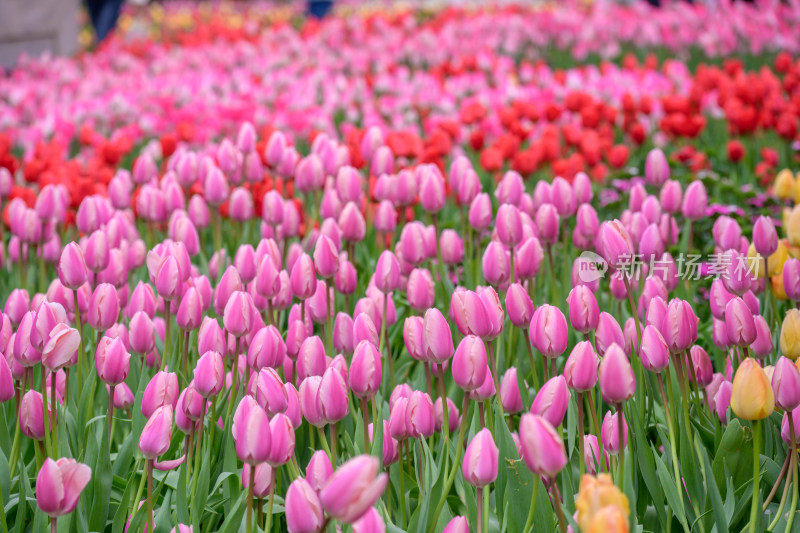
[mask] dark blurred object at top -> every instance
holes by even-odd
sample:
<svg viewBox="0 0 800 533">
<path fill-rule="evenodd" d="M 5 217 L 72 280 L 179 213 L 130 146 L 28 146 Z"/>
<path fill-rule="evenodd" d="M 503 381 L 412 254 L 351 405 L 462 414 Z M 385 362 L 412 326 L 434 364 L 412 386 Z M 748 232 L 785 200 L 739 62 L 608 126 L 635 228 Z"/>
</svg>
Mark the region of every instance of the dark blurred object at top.
<svg viewBox="0 0 800 533">
<path fill-rule="evenodd" d="M 315 17 L 319 19 L 323 18 L 331 11 L 333 4 L 333 0 L 309 0 L 307 6 L 307 14 L 311 16 Z"/>
<path fill-rule="evenodd" d="M 86 0 L 86 5 L 90 20 L 95 31 L 97 42 L 100 42 L 115 28 L 124 0 Z"/>
</svg>

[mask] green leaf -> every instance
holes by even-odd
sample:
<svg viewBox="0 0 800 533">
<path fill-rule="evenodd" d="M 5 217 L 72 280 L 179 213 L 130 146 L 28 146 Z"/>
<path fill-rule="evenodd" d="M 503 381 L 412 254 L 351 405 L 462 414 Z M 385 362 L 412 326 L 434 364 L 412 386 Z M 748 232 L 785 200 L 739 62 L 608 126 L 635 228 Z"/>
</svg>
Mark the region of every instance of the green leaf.
<svg viewBox="0 0 800 533">
<path fill-rule="evenodd" d="M 688 526 L 685 515 L 681 510 L 681 495 L 678 494 L 675 482 L 672 478 L 667 467 L 659 455 L 653 451 L 657 473 L 665 492 L 666 499 L 673 513 L 686 530 L 688 530 Z"/>
<path fill-rule="evenodd" d="M 89 527 L 90 531 L 102 531 L 105 527 L 108 517 L 108 511 L 112 478 L 109 451 L 109 439 L 107 426 L 103 426 L 101 431 L 102 437 L 99 449 L 97 450 L 96 459 L 92 468 L 92 502 L 89 517 Z M 96 442 L 94 438 L 90 438 L 90 442 Z"/>
<path fill-rule="evenodd" d="M 716 529 L 717 533 L 728 533 L 728 523 L 722 501 L 717 484 L 713 480 L 713 473 L 706 450 L 701 446 L 697 446 L 703 465 L 703 469 L 706 485 L 708 488 L 710 501 L 713 512 Z"/>
<path fill-rule="evenodd" d="M 664 500 L 664 495 L 655 468 L 655 463 L 653 457 L 653 452 L 646 442 L 644 429 L 638 416 L 631 417 L 632 430 L 631 434 L 635 444 L 634 451 L 640 474 L 641 474 L 649 493 L 649 501 L 651 501 L 658 516 L 660 524 L 666 523 L 666 515 L 663 504 Z M 668 440 L 661 439 L 666 449 L 670 446 Z"/>
<path fill-rule="evenodd" d="M 247 493 L 242 492 L 237 499 L 230 512 L 226 517 L 219 530 L 220 533 L 237 533 L 241 530 L 243 523 L 244 513 L 246 509 L 246 505 Z"/>
</svg>

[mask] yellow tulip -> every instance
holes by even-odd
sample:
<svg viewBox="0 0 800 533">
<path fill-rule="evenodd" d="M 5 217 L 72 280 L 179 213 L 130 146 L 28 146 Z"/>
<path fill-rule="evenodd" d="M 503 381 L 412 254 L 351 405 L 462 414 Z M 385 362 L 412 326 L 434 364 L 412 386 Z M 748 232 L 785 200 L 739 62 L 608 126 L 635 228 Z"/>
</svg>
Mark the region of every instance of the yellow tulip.
<svg viewBox="0 0 800 533">
<path fill-rule="evenodd" d="M 774 410 L 774 394 L 769 379 L 763 370 L 753 358 L 747 358 L 738 368 L 733 380 L 730 406 L 737 417 L 746 420 L 760 420 L 769 416 Z"/>
<path fill-rule="evenodd" d="M 754 244 L 750 244 L 747 254 L 747 267 L 752 271 L 752 275 L 756 278 L 761 278 L 765 277 L 766 271 L 764 257 L 757 253 Z"/>
<path fill-rule="evenodd" d="M 780 347 L 782 354 L 791 359 L 796 360 L 800 357 L 800 310 L 796 309 L 792 309 L 787 312 L 785 319 L 782 324 L 780 338 Z"/>
<path fill-rule="evenodd" d="M 589 533 L 628 533 L 629 529 L 628 518 L 618 506 L 608 506 L 601 509 L 595 514 L 590 523 L 588 529 L 583 530 Z"/>
<path fill-rule="evenodd" d="M 785 264 L 789 256 L 787 247 L 785 241 L 779 240 L 777 250 L 768 258 L 768 268 L 770 276 L 776 276 L 782 274 L 784 264 Z"/>
<path fill-rule="evenodd" d="M 784 200 L 789 199 L 793 199 L 795 195 L 795 190 L 796 184 L 795 179 L 792 173 L 789 169 L 784 169 L 777 174 L 773 186 L 773 191 L 776 196 Z"/>
<path fill-rule="evenodd" d="M 773 293 L 778 300 L 784 301 L 788 299 L 786 295 L 784 286 L 783 282 L 783 278 L 782 274 L 771 276 L 772 289 Z"/>
<path fill-rule="evenodd" d="M 593 529 L 595 522 L 595 518 L 604 516 L 599 512 L 607 507 L 618 509 L 620 514 L 624 517 L 624 521 L 627 527 L 627 518 L 629 514 L 629 505 L 627 497 L 614 484 L 610 475 L 606 474 L 600 474 L 596 476 L 584 475 L 581 480 L 578 497 L 576 501 L 576 507 L 578 515 L 578 523 L 582 531 L 591 531 L 595 532 L 606 531 L 627 531 L 627 528 L 622 530 L 612 529 Z M 602 519 L 598 524 L 606 524 L 611 522 Z"/>
<path fill-rule="evenodd" d="M 796 205 L 791 211 L 788 218 L 786 228 L 786 235 L 790 243 L 795 246 L 800 246 L 800 205 Z"/>
</svg>

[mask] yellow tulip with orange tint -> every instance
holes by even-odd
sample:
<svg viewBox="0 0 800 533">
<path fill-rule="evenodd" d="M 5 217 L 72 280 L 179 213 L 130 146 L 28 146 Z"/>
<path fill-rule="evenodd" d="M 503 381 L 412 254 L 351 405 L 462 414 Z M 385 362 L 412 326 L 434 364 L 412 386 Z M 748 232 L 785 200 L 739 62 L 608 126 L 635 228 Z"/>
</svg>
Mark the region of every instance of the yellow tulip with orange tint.
<svg viewBox="0 0 800 533">
<path fill-rule="evenodd" d="M 782 324 L 780 336 L 780 348 L 783 355 L 791 359 L 796 360 L 800 357 L 800 310 L 796 309 L 790 309 L 787 313 Z"/>
<path fill-rule="evenodd" d="M 625 522 L 627 527 L 627 517 L 630 511 L 627 497 L 619 489 L 613 482 L 610 475 L 601 473 L 596 476 L 584 475 L 581 480 L 578 497 L 576 501 L 577 521 L 582 531 L 607 531 L 603 529 L 591 529 L 595 522 L 595 518 L 606 516 L 599 513 L 606 508 L 616 508 L 625 518 Z M 598 525 L 605 522 L 599 520 Z"/>
<path fill-rule="evenodd" d="M 754 358 L 746 358 L 738 368 L 732 384 L 731 407 L 736 416 L 745 420 L 760 420 L 769 416 L 774 410 L 774 395 L 771 384 L 766 374 Z"/>
</svg>

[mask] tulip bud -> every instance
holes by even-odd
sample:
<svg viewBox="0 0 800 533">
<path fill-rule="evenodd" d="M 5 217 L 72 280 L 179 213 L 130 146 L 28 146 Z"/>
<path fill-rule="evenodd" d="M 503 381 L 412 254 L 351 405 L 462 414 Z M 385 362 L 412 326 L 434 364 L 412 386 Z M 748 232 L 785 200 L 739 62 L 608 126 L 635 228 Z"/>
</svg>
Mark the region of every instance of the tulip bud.
<svg viewBox="0 0 800 533">
<path fill-rule="evenodd" d="M 139 448 L 144 457 L 149 460 L 154 460 L 169 450 L 172 433 L 173 415 L 173 407 L 168 404 L 158 407 L 148 420 L 143 429 L 139 441 Z"/>
<path fill-rule="evenodd" d="M 636 386 L 636 381 L 630 363 L 621 348 L 617 345 L 611 345 L 608 349 L 603 358 L 599 368 L 599 380 L 603 398 L 608 403 L 614 405 L 620 404 L 633 396 Z"/>
<path fill-rule="evenodd" d="M 774 393 L 769 380 L 763 370 L 753 358 L 746 358 L 739 367 L 733 380 L 730 403 L 731 408 L 738 417 L 747 420 L 759 420 L 767 417 L 774 411 Z M 718 405 L 720 400 L 716 400 Z"/>
<path fill-rule="evenodd" d="M 388 476 L 384 473 L 379 474 L 379 463 L 376 458 L 365 455 L 361 455 L 349 460 L 339 467 L 329 479 L 320 493 L 320 499 L 325 509 L 330 516 L 343 523 L 349 524 L 361 518 L 382 494 L 388 481 Z"/>
<path fill-rule="evenodd" d="M 76 508 L 83 490 L 90 480 L 92 472 L 90 467 L 68 458 L 61 458 L 55 461 L 50 458 L 46 458 L 37 476 L 36 483 L 36 498 L 38 506 L 42 511 L 53 519 L 70 513 Z"/>
<path fill-rule="evenodd" d="M 95 330 L 104 331 L 112 326 L 116 321 L 119 314 L 119 302 L 116 289 L 111 285 L 107 283 L 102 283 L 96 287 L 89 301 L 87 319 L 89 323 Z"/>
<path fill-rule="evenodd" d="M 705 187 L 701 180 L 695 180 L 686 189 L 683 199 L 682 210 L 682 214 L 688 219 L 693 220 L 698 220 L 704 217 L 706 209 L 708 203 L 708 199 Z"/>
<path fill-rule="evenodd" d="M 141 403 L 142 414 L 149 419 L 158 408 L 164 405 L 169 405 L 176 409 L 179 393 L 179 388 L 177 374 L 163 371 L 159 371 L 149 381 L 144 391 Z"/>
<path fill-rule="evenodd" d="M 220 393 L 225 383 L 225 370 L 223 360 L 221 354 L 215 351 L 207 351 L 201 356 L 196 365 L 194 371 L 194 386 L 203 398 L 208 398 L 216 395 Z"/>
<path fill-rule="evenodd" d="M 61 255 L 58 267 L 59 278 L 62 284 L 69 289 L 75 290 L 86 283 L 88 278 L 88 269 L 85 262 L 83 251 L 77 243 L 72 242 L 66 245 Z"/>
<path fill-rule="evenodd" d="M 612 414 L 609 410 L 604 418 L 601 430 L 601 438 L 605 451 L 612 455 L 617 455 L 627 446 L 628 436 L 628 427 L 619 411 Z M 622 442 L 620 445 L 619 438 L 620 434 L 619 427 L 620 421 L 622 425 Z"/>
<path fill-rule="evenodd" d="M 669 351 L 666 342 L 660 332 L 654 325 L 650 324 L 645 327 L 642 333 L 642 339 L 641 348 L 639 352 L 643 367 L 651 372 L 660 373 L 668 367 L 670 361 L 669 356 Z"/>
<path fill-rule="evenodd" d="M 370 398 L 375 395 L 380 387 L 382 376 L 381 356 L 374 344 L 368 341 L 361 341 L 356 347 L 351 363 L 349 377 L 349 384 L 351 389 L 356 396 L 360 398 Z"/>
<path fill-rule="evenodd" d="M 413 438 L 428 438 L 434 433 L 435 427 L 435 416 L 433 404 L 428 394 L 420 391 L 414 391 L 409 398 L 405 413 L 406 419 L 406 424 L 409 432 L 409 436 Z"/>
<path fill-rule="evenodd" d="M 423 348 L 426 358 L 431 362 L 438 364 L 448 361 L 454 355 L 454 350 L 452 336 L 449 325 L 447 321 L 439 310 L 435 308 L 431 308 L 426 311 L 423 323 Z"/>
<path fill-rule="evenodd" d="M 599 317 L 599 309 L 597 301 L 594 295 L 590 289 L 583 285 L 577 285 L 571 290 L 567 299 L 569 310 L 570 323 L 574 329 L 584 334 L 597 328 Z"/>
<path fill-rule="evenodd" d="M 561 424 L 566 413 L 569 401 L 570 395 L 566 380 L 563 376 L 559 375 L 551 378 L 540 388 L 531 406 L 530 412 L 534 414 L 542 417 L 555 427 Z"/>
<path fill-rule="evenodd" d="M 487 428 L 484 428 L 477 433 L 467 447 L 462 464 L 462 472 L 466 482 L 474 486 L 480 488 L 485 486 L 495 481 L 498 471 L 498 465 L 499 451 L 495 443 L 491 433 Z"/>
<path fill-rule="evenodd" d="M 785 357 L 780 357 L 776 363 L 771 382 L 771 385 L 774 392 L 775 406 L 780 409 L 787 411 L 794 411 L 800 404 L 800 371 L 792 361 Z"/>
<path fill-rule="evenodd" d="M 416 311 L 423 311 L 433 306 L 435 295 L 435 289 L 433 279 L 430 273 L 427 269 L 422 269 L 418 268 L 411 271 L 409 275 L 406 290 L 409 306 Z"/>
<path fill-rule="evenodd" d="M 505 299 L 506 309 L 511 323 L 518 328 L 525 329 L 529 327 L 534 311 L 534 307 L 531 299 L 526 290 L 518 283 L 512 283 L 507 290 Z"/>
<path fill-rule="evenodd" d="M 529 469 L 537 475 L 550 478 L 554 478 L 564 467 L 568 461 L 566 451 L 562 439 L 551 424 L 545 419 L 534 414 L 526 413 L 521 416 L 519 428 L 519 437 L 523 460 Z"/>
<path fill-rule="evenodd" d="M 20 403 L 18 418 L 20 429 L 24 435 L 32 439 L 40 441 L 44 439 L 45 433 L 45 425 L 43 399 L 41 393 L 33 389 L 29 389 L 24 395 Z M 48 404 L 48 410 L 52 409 L 52 406 Z M 48 413 L 49 419 L 52 413 Z"/>
<path fill-rule="evenodd" d="M 455 353 L 451 366 L 451 370 L 455 383 L 465 391 L 468 392 L 478 389 L 484 382 L 486 378 L 487 366 L 487 353 L 483 342 L 480 338 L 473 335 L 464 336 Z"/>
<path fill-rule="evenodd" d="M 742 299 L 737 296 L 730 300 L 726 306 L 725 317 L 726 328 L 729 340 L 733 345 L 742 347 L 750 345 L 756 339 L 756 328 L 752 313 L 748 307 Z"/>
<path fill-rule="evenodd" d="M 662 333 L 671 353 L 679 353 L 688 349 L 697 339 L 697 329 L 699 320 L 688 302 L 678 299 L 674 299 L 669 302 L 666 319 L 664 320 Z"/>
<path fill-rule="evenodd" d="M 317 533 L 323 525 L 323 509 L 319 498 L 309 482 L 302 478 L 298 478 L 290 484 L 285 497 L 285 510 L 288 533 Z"/>
<path fill-rule="evenodd" d="M 530 325 L 529 334 L 532 345 L 543 355 L 548 358 L 556 358 L 565 351 L 568 339 L 568 331 L 565 317 L 561 311 L 556 307 L 545 303 L 534 312 Z"/>
<path fill-rule="evenodd" d="M 121 339 L 118 338 L 112 339 L 108 337 L 103 337 L 98 344 L 95 355 L 96 368 L 99 376 L 103 382 L 109 385 L 116 385 L 122 383 L 128 375 L 130 354 L 126 349 Z"/>
<path fill-rule="evenodd" d="M 233 417 L 232 432 L 237 455 L 242 461 L 253 466 L 266 461 L 269 457 L 271 445 L 271 432 L 267 415 L 252 396 L 245 396 L 240 402 Z"/>
<path fill-rule="evenodd" d="M 564 377 L 569 388 L 579 391 L 585 391 L 593 389 L 597 382 L 598 378 L 598 370 L 599 360 L 590 341 L 581 341 L 575 345 L 565 364 L 564 371 Z"/>
<path fill-rule="evenodd" d="M 469 533 L 469 523 L 466 517 L 462 516 L 456 516 L 446 525 L 442 532 L 443 533 Z"/>
<path fill-rule="evenodd" d="M 505 413 L 511 414 L 522 411 L 523 407 L 517 377 L 517 369 L 511 366 L 505 373 L 502 379 L 500 387 L 500 391 L 501 404 Z"/>
</svg>

